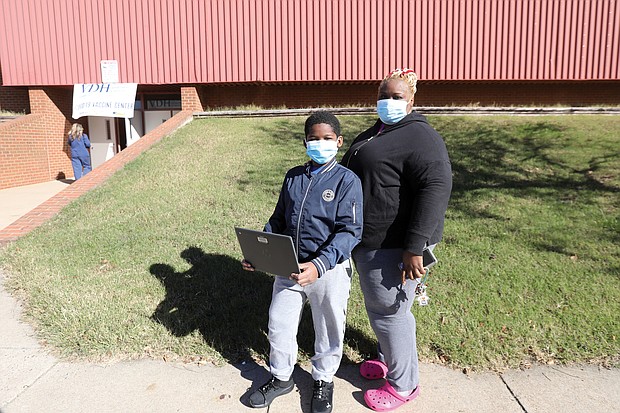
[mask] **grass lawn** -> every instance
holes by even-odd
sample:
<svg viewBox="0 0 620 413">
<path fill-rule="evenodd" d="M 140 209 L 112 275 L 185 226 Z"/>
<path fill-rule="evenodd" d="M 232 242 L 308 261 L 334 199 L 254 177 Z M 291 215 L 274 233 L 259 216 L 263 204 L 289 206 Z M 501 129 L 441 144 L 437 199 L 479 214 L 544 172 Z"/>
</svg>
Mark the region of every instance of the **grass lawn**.
<svg viewBox="0 0 620 413">
<path fill-rule="evenodd" d="M 261 229 L 273 210 L 285 171 L 306 160 L 302 142 L 304 116 L 286 118 L 198 119 L 160 142 L 98 188 L 68 206 L 50 222 L 0 252 L 0 263 L 9 275 L 8 287 L 25 299 L 27 317 L 35 324 L 41 338 L 63 357 L 89 359 L 122 359 L 148 356 L 232 363 L 248 357 L 267 359 L 266 327 L 272 276 L 242 271 L 233 225 Z M 439 261 L 429 279 L 430 306 L 412 308 L 418 322 L 418 344 L 421 360 L 476 370 L 513 368 L 533 363 L 592 362 L 616 366 L 620 357 L 620 116 L 575 115 L 550 117 L 430 117 L 430 122 L 444 135 L 453 164 L 454 188 L 447 216 L 444 240 L 435 251 Z M 376 344 L 365 314 L 361 293 L 355 276 L 349 307 L 345 361 L 356 361 L 373 354 Z M 341 116 L 346 148 L 354 136 L 374 121 L 372 116 Z M 312 328 L 308 310 L 299 326 L 300 356 L 305 360 L 312 351 Z"/>
</svg>

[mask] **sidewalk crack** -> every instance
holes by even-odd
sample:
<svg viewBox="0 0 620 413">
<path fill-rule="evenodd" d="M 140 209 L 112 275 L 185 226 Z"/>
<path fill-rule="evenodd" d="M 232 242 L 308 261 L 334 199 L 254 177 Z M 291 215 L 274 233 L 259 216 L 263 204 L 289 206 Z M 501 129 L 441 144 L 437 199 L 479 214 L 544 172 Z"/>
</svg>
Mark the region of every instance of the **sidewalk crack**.
<svg viewBox="0 0 620 413">
<path fill-rule="evenodd" d="M 504 375 L 499 374 L 500 378 L 512 396 L 517 402 L 521 408 L 524 413 L 528 413 L 526 409 L 514 392 L 505 380 L 503 376 Z"/>
<path fill-rule="evenodd" d="M 26 392 L 40 380 L 45 376 L 54 368 L 59 364 L 59 361 L 55 361 L 50 367 L 36 377 L 31 383 L 24 385 L 22 389 L 19 391 L 17 393 L 12 399 L 8 400 L 5 404 L 1 405 L 2 408 L 9 406 Z M 1 409 L 0 408 L 0 413 L 3 413 Z"/>
</svg>

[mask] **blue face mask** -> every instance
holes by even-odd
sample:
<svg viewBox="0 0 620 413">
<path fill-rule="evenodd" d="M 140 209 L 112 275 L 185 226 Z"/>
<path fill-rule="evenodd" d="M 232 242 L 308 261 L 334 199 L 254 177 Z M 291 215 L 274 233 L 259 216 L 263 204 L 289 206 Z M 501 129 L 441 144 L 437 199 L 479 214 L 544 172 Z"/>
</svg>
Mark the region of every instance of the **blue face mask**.
<svg viewBox="0 0 620 413">
<path fill-rule="evenodd" d="M 305 142 L 307 148 L 306 152 L 309 157 L 315 162 L 320 165 L 327 163 L 330 160 L 337 154 L 338 148 L 336 140 L 313 140 Z"/>
<path fill-rule="evenodd" d="M 404 100 L 385 99 L 377 100 L 377 111 L 378 115 L 382 122 L 388 125 L 392 125 L 397 123 L 404 118 L 407 114 L 407 108 L 408 102 Z"/>
</svg>

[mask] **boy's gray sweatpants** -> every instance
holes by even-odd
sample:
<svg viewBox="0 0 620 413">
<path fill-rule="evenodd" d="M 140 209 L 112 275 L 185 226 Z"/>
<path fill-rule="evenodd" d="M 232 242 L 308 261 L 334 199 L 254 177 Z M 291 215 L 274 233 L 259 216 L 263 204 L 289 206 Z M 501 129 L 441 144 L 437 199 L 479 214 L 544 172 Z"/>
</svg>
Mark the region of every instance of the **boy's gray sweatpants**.
<svg viewBox="0 0 620 413">
<path fill-rule="evenodd" d="M 269 311 L 269 328 L 268 337 L 270 344 L 270 369 L 273 376 L 280 380 L 290 380 L 297 359 L 298 347 L 296 338 L 304 304 L 308 300 L 311 307 L 315 334 L 314 355 L 312 359 L 312 380 L 332 381 L 341 361 L 343 350 L 343 343 L 346 320 L 346 314 L 351 282 L 351 262 L 347 260 L 325 273 L 312 284 L 303 287 L 285 277 L 276 277 L 273 287 L 272 300 Z"/>
<path fill-rule="evenodd" d="M 398 266 L 402 261 L 403 249 L 385 249 L 373 250 L 358 246 L 353 251 L 353 258 L 356 269 L 360 277 L 360 284 L 364 297 L 365 305 L 371 326 L 378 340 L 378 358 L 388 366 L 387 381 L 398 391 L 407 391 L 412 390 L 418 386 L 419 381 L 418 358 L 416 340 L 416 322 L 411 310 L 415 297 L 415 291 L 418 281 L 408 280 L 403 287 L 401 271 Z"/>
</svg>

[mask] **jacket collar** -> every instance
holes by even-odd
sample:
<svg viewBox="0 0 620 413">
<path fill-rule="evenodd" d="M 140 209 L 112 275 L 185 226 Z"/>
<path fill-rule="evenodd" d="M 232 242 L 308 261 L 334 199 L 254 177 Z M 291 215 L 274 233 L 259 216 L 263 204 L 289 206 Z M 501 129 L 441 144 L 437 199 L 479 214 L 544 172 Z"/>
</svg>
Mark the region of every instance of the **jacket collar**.
<svg viewBox="0 0 620 413">
<path fill-rule="evenodd" d="M 319 174 L 323 174 L 329 172 L 337 165 L 336 156 L 334 156 L 329 162 L 322 166 L 321 170 L 320 170 Z M 308 161 L 305 165 L 306 174 L 310 175 L 310 169 L 312 165 L 312 161 Z"/>
</svg>

